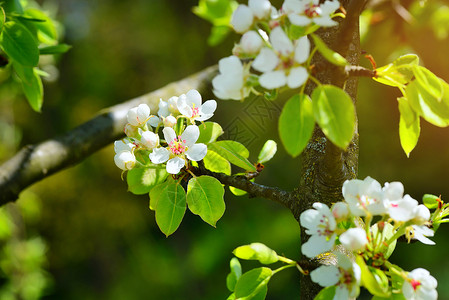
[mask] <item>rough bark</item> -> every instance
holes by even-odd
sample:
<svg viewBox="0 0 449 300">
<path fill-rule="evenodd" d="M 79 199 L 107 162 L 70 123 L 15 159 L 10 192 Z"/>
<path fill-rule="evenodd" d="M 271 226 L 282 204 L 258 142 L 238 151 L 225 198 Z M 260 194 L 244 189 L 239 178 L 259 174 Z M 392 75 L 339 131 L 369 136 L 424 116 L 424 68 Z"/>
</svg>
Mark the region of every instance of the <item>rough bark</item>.
<svg viewBox="0 0 449 300">
<path fill-rule="evenodd" d="M 292 205 L 291 209 L 298 222 L 301 212 L 310 208 L 314 202 L 321 202 L 330 205 L 335 202 L 342 200 L 341 188 L 345 180 L 356 178 L 358 167 L 358 133 L 356 124 L 356 132 L 347 150 L 341 150 L 329 141 L 318 127 L 315 128 L 312 138 L 301 156 L 302 160 L 300 171 L 300 179 L 295 199 Z M 346 58 L 351 64 L 358 65 L 360 53 L 360 42 L 358 20 L 365 2 L 360 0 L 349 0 L 340 2 L 347 11 L 346 19 L 340 21 L 339 26 L 320 29 L 317 33 L 326 44 Z M 328 65 L 324 72 L 317 74 L 319 81 L 326 84 L 332 84 L 343 88 L 351 97 L 355 105 L 357 90 L 357 78 L 346 78 L 344 69 Z M 301 300 L 313 299 L 322 288 L 310 280 L 310 276 L 301 276 Z M 314 61 L 315 64 L 328 64 L 323 57 L 317 55 Z M 309 95 L 316 86 L 312 82 L 306 87 L 306 91 Z M 301 240 L 303 244 L 309 238 L 301 228 Z"/>
</svg>

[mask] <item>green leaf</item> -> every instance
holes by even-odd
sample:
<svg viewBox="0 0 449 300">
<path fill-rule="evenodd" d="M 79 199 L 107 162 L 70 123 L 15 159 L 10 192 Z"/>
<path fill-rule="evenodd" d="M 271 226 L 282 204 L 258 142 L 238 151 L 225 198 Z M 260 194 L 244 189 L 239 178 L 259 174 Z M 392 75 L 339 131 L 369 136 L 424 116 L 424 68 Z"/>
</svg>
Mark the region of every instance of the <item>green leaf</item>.
<svg viewBox="0 0 449 300">
<path fill-rule="evenodd" d="M 444 97 L 440 100 L 438 100 L 430 94 L 415 80 L 408 84 L 405 90 L 406 97 L 414 111 L 415 111 L 420 115 L 427 121 L 433 125 L 441 127 L 445 127 L 449 125 L 449 85 L 445 83 L 443 84 L 444 92 Z"/>
<path fill-rule="evenodd" d="M 4 9 L 0 6 L 0 32 L 2 31 L 4 24 L 6 20 L 6 17 Z"/>
<path fill-rule="evenodd" d="M 415 121 L 409 126 L 407 126 L 407 122 L 401 113 L 399 124 L 399 130 L 400 142 L 405 154 L 409 157 L 411 151 L 416 147 L 420 134 L 420 118 L 416 117 Z"/>
<path fill-rule="evenodd" d="M 231 272 L 227 275 L 226 284 L 228 289 L 232 292 L 235 290 L 235 286 L 242 274 L 241 264 L 237 258 L 233 257 L 230 262 L 230 268 Z"/>
<path fill-rule="evenodd" d="M 203 220 L 214 227 L 216 226 L 216 222 L 221 218 L 225 210 L 225 203 L 223 198 L 224 194 L 224 189 L 221 183 L 216 178 L 208 176 L 201 176 L 190 179 L 188 184 L 187 195 L 187 201 L 190 211 L 195 214 L 200 216 Z"/>
<path fill-rule="evenodd" d="M 203 143 L 208 144 L 216 141 L 217 138 L 224 133 L 223 129 L 222 128 L 218 123 L 210 122 L 205 122 L 205 123 L 199 126 L 200 134 L 200 135 L 196 143 Z"/>
<path fill-rule="evenodd" d="M 413 73 L 415 77 L 421 88 L 426 90 L 429 94 L 436 98 L 437 101 L 440 102 L 443 95 L 443 89 L 442 80 L 435 75 L 430 71 L 424 67 L 420 66 L 414 66 Z"/>
<path fill-rule="evenodd" d="M 338 53 L 330 49 L 317 35 L 313 34 L 311 34 L 311 35 L 316 46 L 318 50 L 323 56 L 327 60 L 331 63 L 338 66 L 344 66 L 348 65 L 348 63 L 346 59 Z"/>
<path fill-rule="evenodd" d="M 150 208 L 155 209 L 156 221 L 160 229 L 167 237 L 177 230 L 182 220 L 186 209 L 186 194 L 183 187 L 179 184 L 174 182 L 165 182 L 154 187 L 150 192 Z"/>
<path fill-rule="evenodd" d="M 65 44 L 60 44 L 58 45 L 50 46 L 39 48 L 39 51 L 40 55 L 48 55 L 61 54 L 66 52 L 71 49 L 72 46 Z"/>
<path fill-rule="evenodd" d="M 377 223 L 372 226 L 371 227 L 371 231 L 374 238 L 374 244 L 378 245 L 382 245 L 385 241 L 389 240 L 395 233 L 394 227 L 390 223 L 384 222 L 384 227 L 382 232 L 378 235 L 378 223 Z M 388 245 L 387 249 L 383 252 L 386 259 L 388 259 L 394 251 L 397 241 L 398 240 L 394 240 L 391 244 Z"/>
<path fill-rule="evenodd" d="M 330 286 L 325 288 L 320 291 L 314 299 L 315 300 L 326 300 L 333 299 L 335 295 L 337 286 L 333 285 L 335 286 Z"/>
<path fill-rule="evenodd" d="M 399 97 L 401 98 L 398 98 L 398 105 L 400 114 L 403 119 L 404 119 L 406 126 L 410 126 L 414 123 L 415 123 L 417 118 L 419 117 L 417 113 L 414 111 L 409 102 L 407 98 L 403 97 Z"/>
<path fill-rule="evenodd" d="M 256 171 L 255 166 L 250 163 L 247 158 L 249 157 L 249 151 L 241 144 L 235 141 L 218 141 L 208 145 L 208 148 L 214 151 L 235 165 L 249 171 Z"/>
<path fill-rule="evenodd" d="M 13 67 L 17 74 L 21 80 L 22 89 L 30 105 L 35 112 L 40 112 L 43 102 L 43 87 L 41 79 L 38 73 L 38 69 L 36 68 L 23 66 L 13 61 Z"/>
<path fill-rule="evenodd" d="M 1 46 L 4 51 L 11 59 L 24 66 L 37 66 L 39 59 L 39 51 L 36 42 L 33 37 L 31 33 L 22 25 L 13 21 L 5 22 L 0 38 L 0 42 Z"/>
<path fill-rule="evenodd" d="M 200 0 L 197 7 L 193 7 L 192 11 L 198 16 L 210 22 L 216 26 L 229 26 L 230 21 L 234 10 L 237 8 L 238 4 L 235 0 Z"/>
<path fill-rule="evenodd" d="M 46 15 L 45 13 L 40 10 L 31 8 L 25 11 L 25 16 L 41 20 L 44 22 L 36 22 L 33 24 L 38 31 L 37 33 L 39 41 L 46 44 L 53 44 L 57 43 L 58 37 L 57 31 L 55 26 L 51 18 Z"/>
<path fill-rule="evenodd" d="M 235 293 L 236 299 L 255 299 L 254 297 L 261 291 L 265 288 L 266 290 L 267 285 L 273 274 L 273 272 L 270 268 L 262 267 L 261 268 L 257 268 L 249 271 L 243 274 L 238 281 L 235 287 Z"/>
<path fill-rule="evenodd" d="M 219 155 L 215 152 L 209 149 L 206 155 L 203 159 L 204 164 L 207 169 L 214 172 L 223 173 L 227 175 L 231 175 L 231 167 L 230 163 L 226 159 Z"/>
<path fill-rule="evenodd" d="M 407 65 L 418 65 L 419 63 L 419 57 L 415 54 L 408 54 L 400 56 L 400 57 L 393 61 L 393 65 L 397 67 Z"/>
<path fill-rule="evenodd" d="M 379 275 L 376 272 L 376 275 L 372 272 L 373 270 L 368 267 L 365 262 L 363 258 L 358 254 L 356 258 L 356 262 L 361 269 L 361 283 L 371 294 L 382 297 L 388 297 L 391 295 L 388 291 L 388 285 L 385 287 L 383 282 Z"/>
<path fill-rule="evenodd" d="M 149 166 L 151 167 L 134 168 L 128 171 L 127 176 L 128 190 L 134 194 L 139 195 L 149 193 L 152 188 L 156 185 L 161 183 L 165 181 L 168 175 L 165 167 L 156 166 L 156 165 Z"/>
<path fill-rule="evenodd" d="M 372 300 L 406 300 L 405 296 L 401 293 L 392 293 L 389 297 L 385 297 L 373 296 Z"/>
<path fill-rule="evenodd" d="M 278 256 L 276 252 L 265 245 L 261 243 L 253 243 L 249 245 L 240 246 L 233 251 L 233 254 L 239 258 L 247 260 L 257 260 L 263 264 L 271 264 L 276 262 L 279 260 Z"/>
<path fill-rule="evenodd" d="M 1 5 L 4 9 L 6 13 L 14 13 L 23 14 L 23 8 L 20 2 L 20 0 L 7 0 L 5 1 L 1 1 L 3 2 Z"/>
<path fill-rule="evenodd" d="M 413 68 L 418 65 L 419 59 L 417 55 L 413 54 L 409 54 L 401 56 L 390 64 L 376 69 L 377 77 L 372 78 L 381 83 L 392 86 L 398 87 L 402 87 L 406 84 L 411 81 L 414 75 L 413 72 Z"/>
<path fill-rule="evenodd" d="M 242 196 L 247 194 L 247 192 L 243 190 L 236 188 L 232 186 L 229 186 L 229 190 L 232 191 L 230 192 L 236 196 Z"/>
<path fill-rule="evenodd" d="M 258 162 L 260 163 L 264 163 L 272 159 L 272 158 L 275 154 L 277 151 L 277 145 L 275 141 L 271 140 L 267 140 L 261 150 L 258 156 Z"/>
<path fill-rule="evenodd" d="M 288 153 L 294 157 L 298 156 L 303 151 L 312 135 L 315 125 L 312 102 L 308 95 L 302 94 L 295 95 L 287 101 L 282 110 L 279 120 L 279 135 L 284 146 Z"/>
<path fill-rule="evenodd" d="M 440 199 L 438 196 L 430 194 L 425 194 L 423 197 L 423 203 L 427 208 L 432 209 L 436 209 L 438 206 L 440 202 L 437 200 Z"/>
<path fill-rule="evenodd" d="M 313 109 L 315 120 L 319 125 L 326 136 L 336 145 L 343 149 L 345 149 L 349 144 L 354 134 L 355 126 L 355 112 L 353 103 L 349 95 L 344 91 L 336 86 L 328 85 L 321 85 L 314 90 L 312 94 Z"/>
</svg>

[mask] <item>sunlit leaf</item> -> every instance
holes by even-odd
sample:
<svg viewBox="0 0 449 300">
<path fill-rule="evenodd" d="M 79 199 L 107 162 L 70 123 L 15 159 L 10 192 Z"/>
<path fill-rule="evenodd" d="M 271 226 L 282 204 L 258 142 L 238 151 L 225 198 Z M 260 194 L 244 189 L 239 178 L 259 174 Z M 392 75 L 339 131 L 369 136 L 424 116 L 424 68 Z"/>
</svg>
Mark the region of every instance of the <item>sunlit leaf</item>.
<svg viewBox="0 0 449 300">
<path fill-rule="evenodd" d="M 338 87 L 331 85 L 321 85 L 314 90 L 312 94 L 313 109 L 315 120 L 319 125 L 326 136 L 337 146 L 344 149 L 348 146 L 354 134 L 355 126 L 355 111 L 353 103 L 351 99 L 347 93 Z"/>
<path fill-rule="evenodd" d="M 277 151 L 277 145 L 275 141 L 271 140 L 267 140 L 261 150 L 258 156 L 258 162 L 260 163 L 264 163 L 272 159 L 272 158 L 275 154 Z"/>
<path fill-rule="evenodd" d="M 168 174 L 165 167 L 155 166 L 157 165 L 153 165 L 149 167 L 138 168 L 134 168 L 128 171 L 127 176 L 128 190 L 134 194 L 144 194 L 149 193 L 152 188 L 156 185 L 163 182 L 167 178 Z"/>
<path fill-rule="evenodd" d="M 315 296 L 314 300 L 326 300 L 333 299 L 336 292 L 336 290 L 337 286 L 333 285 L 335 286 L 330 286 L 323 289 Z"/>
<path fill-rule="evenodd" d="M 317 47 L 318 51 L 323 55 L 323 57 L 331 63 L 338 66 L 343 66 L 348 65 L 348 63 L 346 59 L 338 53 L 330 49 L 317 35 L 313 34 L 311 34 L 312 37 L 316 47 Z"/>
<path fill-rule="evenodd" d="M 288 153 L 294 157 L 298 156 L 303 151 L 312 135 L 315 124 L 312 102 L 308 95 L 303 94 L 293 96 L 287 101 L 282 110 L 279 120 L 279 132 L 281 140 Z"/>
<path fill-rule="evenodd" d="M 241 144 L 235 141 L 218 141 L 208 145 L 209 149 L 214 151 L 235 165 L 249 171 L 256 171 L 255 166 L 249 162 L 247 158 L 249 157 L 249 151 Z"/>
<path fill-rule="evenodd" d="M 241 264 L 237 258 L 233 257 L 230 262 L 230 272 L 227 276 L 226 281 L 227 288 L 232 292 L 235 290 L 235 286 L 242 274 Z"/>
<path fill-rule="evenodd" d="M 273 272 L 270 268 L 262 267 L 261 268 L 257 268 L 249 271 L 243 274 L 238 281 L 235 287 L 235 295 L 237 299 L 254 299 L 253 297 L 257 295 L 261 290 L 266 289 L 267 285 L 273 274 Z"/>
<path fill-rule="evenodd" d="M 224 133 L 223 129 L 222 128 L 218 123 L 210 122 L 205 122 L 205 123 L 198 126 L 200 130 L 200 135 L 197 141 L 197 143 L 203 143 L 208 144 L 216 141 L 217 138 Z"/>
<path fill-rule="evenodd" d="M 436 98 L 437 101 L 441 101 L 443 94 L 443 89 L 442 80 L 430 71 L 424 67 L 420 66 L 415 66 L 413 69 L 413 73 L 416 79 L 420 86 L 420 88 L 425 90 L 431 95 Z"/>
<path fill-rule="evenodd" d="M 356 262 L 359 266 L 361 270 L 361 280 L 362 286 L 364 286 L 371 294 L 382 297 L 387 297 L 391 295 L 388 291 L 388 284 L 386 287 L 383 283 L 382 278 L 379 277 L 378 274 L 374 275 L 373 270 L 369 268 L 366 264 L 362 256 L 357 255 Z"/>
<path fill-rule="evenodd" d="M 228 160 L 219 155 L 215 152 L 209 149 L 208 150 L 206 155 L 203 159 L 204 164 L 207 169 L 214 172 L 223 173 L 229 175 L 231 174 L 231 166 Z"/>
<path fill-rule="evenodd" d="M 427 208 L 432 209 L 436 209 L 438 206 L 440 202 L 438 201 L 439 197 L 435 195 L 430 194 L 427 194 L 423 195 L 423 203 Z"/>
<path fill-rule="evenodd" d="M 195 177 L 189 180 L 187 191 L 187 203 L 190 210 L 193 213 L 200 216 L 205 222 L 215 227 L 216 223 L 222 216 L 225 210 L 225 203 L 223 198 L 224 194 L 224 189 L 221 183 L 216 178 L 208 176 L 198 176 L 200 177 Z"/>
<path fill-rule="evenodd" d="M 39 51 L 40 55 L 46 55 L 61 54 L 66 52 L 71 49 L 72 46 L 65 44 L 60 44 L 58 45 L 50 46 L 39 48 Z"/>
<path fill-rule="evenodd" d="M 249 245 L 240 246 L 233 251 L 233 254 L 239 258 L 247 260 L 257 260 L 263 264 L 271 264 L 276 262 L 279 260 L 278 256 L 276 252 L 265 245 L 261 243 L 253 243 Z"/>
</svg>

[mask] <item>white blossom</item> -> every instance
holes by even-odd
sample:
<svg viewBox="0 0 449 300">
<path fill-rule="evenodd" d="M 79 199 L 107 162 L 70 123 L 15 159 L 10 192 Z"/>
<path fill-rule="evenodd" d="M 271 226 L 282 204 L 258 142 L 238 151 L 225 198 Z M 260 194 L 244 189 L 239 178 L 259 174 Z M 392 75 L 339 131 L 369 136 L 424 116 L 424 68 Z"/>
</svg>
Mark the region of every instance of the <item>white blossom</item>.
<svg viewBox="0 0 449 300">
<path fill-rule="evenodd" d="M 303 254 L 311 258 L 316 256 L 321 253 L 331 250 L 334 245 L 336 237 L 335 228 L 336 230 L 336 221 L 328 206 L 317 202 L 313 204 L 313 209 L 309 209 L 303 212 L 300 216 L 300 225 L 306 228 L 305 232 L 311 236 L 307 242 L 303 244 L 301 250 Z"/>
<path fill-rule="evenodd" d="M 269 17 L 271 13 L 271 5 L 270 1 L 266 0 L 249 0 L 248 3 L 249 8 L 251 9 L 254 16 L 259 19 L 263 19 Z"/>
<path fill-rule="evenodd" d="M 198 121 L 203 121 L 207 120 L 212 117 L 216 109 L 217 105 L 216 100 L 209 100 L 202 104 L 202 99 L 200 93 L 196 90 L 189 90 L 186 94 L 181 95 L 178 99 L 177 104 L 179 112 L 184 116 L 190 119 L 193 124 L 195 120 Z"/>
<path fill-rule="evenodd" d="M 439 298 L 436 290 L 437 284 L 437 280 L 426 270 L 422 268 L 418 268 L 408 273 L 408 275 L 403 284 L 402 291 L 405 298 L 409 300 L 433 300 Z"/>
<path fill-rule="evenodd" d="M 341 202 L 336 202 L 332 207 L 332 212 L 333 216 L 337 219 L 344 219 L 348 217 L 349 213 L 349 209 L 347 203 Z"/>
<path fill-rule="evenodd" d="M 262 48 L 259 54 L 254 61 L 252 65 L 253 68 L 263 73 L 259 78 L 259 82 L 262 87 L 269 89 L 279 88 L 286 85 L 291 88 L 295 88 L 299 87 L 305 83 L 309 75 L 307 70 L 301 65 L 308 59 L 310 52 L 310 42 L 306 36 L 302 37 L 294 43 L 288 37 L 281 27 L 279 26 L 273 29 L 270 34 L 270 39 L 273 49 L 266 47 Z"/>
<path fill-rule="evenodd" d="M 254 17 L 252 10 L 247 6 L 242 4 L 237 7 L 237 8 L 234 12 L 231 19 L 231 23 L 234 28 L 235 31 L 239 33 L 243 33 L 249 30 L 253 23 Z"/>
<path fill-rule="evenodd" d="M 237 50 L 233 50 L 233 52 L 238 52 L 236 53 L 240 54 L 240 52 L 245 55 L 257 55 L 264 44 L 264 42 L 261 36 L 255 31 L 249 31 L 242 35 L 240 42 L 236 47 Z"/>
<path fill-rule="evenodd" d="M 388 202 L 388 213 L 393 220 L 398 221 L 406 222 L 414 218 L 415 214 L 415 209 L 418 205 L 418 201 L 414 199 L 408 195 L 406 195 L 401 199 L 397 200 Z"/>
<path fill-rule="evenodd" d="M 358 179 L 344 181 L 342 190 L 343 196 L 348 205 L 351 212 L 354 216 L 366 216 L 367 211 L 368 212 L 373 215 L 381 215 L 386 213 L 387 209 L 385 201 L 383 199 L 383 194 L 381 186 L 377 181 L 368 176 L 363 181 Z"/>
<path fill-rule="evenodd" d="M 150 109 L 148 105 L 146 104 L 141 104 L 136 107 L 132 108 L 128 111 L 127 118 L 128 121 L 131 125 L 136 126 L 140 126 L 146 123 L 147 122 L 150 115 Z"/>
<path fill-rule="evenodd" d="M 329 27 L 337 25 L 338 23 L 332 20 L 331 16 L 340 6 L 339 1 L 335 0 L 331 1 L 327 1 L 322 4 L 319 4 L 319 0 L 285 0 L 285 1 L 282 7 L 283 12 L 287 14 L 289 19 L 292 24 L 299 26 L 306 26 L 312 23 L 325 27 Z"/>
<path fill-rule="evenodd" d="M 351 228 L 346 231 L 340 235 L 339 239 L 342 245 L 347 249 L 351 251 L 359 251 L 365 249 L 366 244 L 367 246 L 368 241 L 365 230 L 361 228 Z"/>
<path fill-rule="evenodd" d="M 163 121 L 164 127 L 174 127 L 176 125 L 177 121 L 177 119 L 173 116 L 169 115 L 171 116 L 168 116 L 164 118 L 163 117 Z"/>
<path fill-rule="evenodd" d="M 159 136 L 153 132 L 151 131 L 146 131 L 140 130 L 141 139 L 140 140 L 140 144 L 146 148 L 146 149 L 151 150 L 158 146 L 159 144 Z"/>
<path fill-rule="evenodd" d="M 338 262 L 337 266 L 321 266 L 310 273 L 312 281 L 315 282 L 324 287 L 337 285 L 336 291 L 333 300 L 345 300 L 357 297 L 360 291 L 361 269 L 355 262 L 351 262 L 349 258 L 342 254 L 337 253 Z"/>
<path fill-rule="evenodd" d="M 158 164 L 167 162 L 166 167 L 168 173 L 173 174 L 177 174 L 186 164 L 187 159 L 197 161 L 203 159 L 207 152 L 207 146 L 204 144 L 195 144 L 199 137 L 199 128 L 195 125 L 189 125 L 180 136 L 176 136 L 175 131 L 170 127 L 165 127 L 163 130 L 164 137 L 168 145 L 167 148 L 155 148 L 149 156 L 151 160 L 154 164 Z"/>
<path fill-rule="evenodd" d="M 249 69 L 243 66 L 239 58 L 235 56 L 228 56 L 230 57 L 222 58 L 219 62 L 219 70 L 220 74 L 215 77 L 212 81 L 212 84 L 214 89 L 214 93 L 218 98 L 223 99 L 241 100 L 247 97 L 250 93 L 250 89 L 245 86 L 246 79 L 249 75 Z"/>
<path fill-rule="evenodd" d="M 427 222 L 429 221 L 431 215 L 430 211 L 425 205 L 421 204 L 414 208 L 413 215 L 413 223 L 417 225 L 422 225 Z"/>
<path fill-rule="evenodd" d="M 406 232 L 406 236 L 409 240 L 411 239 L 415 239 L 419 241 L 424 244 L 431 245 L 435 245 L 435 242 L 429 239 L 428 237 L 433 237 L 434 235 L 434 231 L 426 226 L 424 225 L 419 226 L 417 225 L 412 225 L 408 232 Z"/>
<path fill-rule="evenodd" d="M 166 117 L 170 115 L 174 115 L 175 116 L 179 114 L 179 111 L 177 106 L 178 96 L 174 96 L 165 101 L 161 99 L 160 99 L 159 103 L 159 107 L 158 114 L 161 117 Z"/>
<path fill-rule="evenodd" d="M 117 141 L 114 142 L 114 150 L 116 154 L 121 153 L 119 152 L 125 151 L 132 152 L 133 150 L 136 146 L 129 138 L 124 138 L 124 139 Z"/>
</svg>

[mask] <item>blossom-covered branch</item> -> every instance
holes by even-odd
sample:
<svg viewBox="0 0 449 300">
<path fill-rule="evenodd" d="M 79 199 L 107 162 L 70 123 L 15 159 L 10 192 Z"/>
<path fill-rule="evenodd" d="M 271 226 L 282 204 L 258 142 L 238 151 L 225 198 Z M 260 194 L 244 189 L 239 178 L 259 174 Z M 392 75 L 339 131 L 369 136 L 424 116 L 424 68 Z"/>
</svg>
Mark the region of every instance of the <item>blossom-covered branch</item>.
<svg viewBox="0 0 449 300">
<path fill-rule="evenodd" d="M 20 150 L 17 154 L 0 166 L 0 205 L 16 200 L 23 189 L 67 167 L 81 162 L 87 157 L 103 147 L 124 136 L 123 129 L 126 123 L 127 112 L 131 108 L 141 103 L 146 103 L 155 110 L 160 98 L 166 98 L 176 94 L 180 94 L 192 88 L 202 91 L 206 89 L 212 78 L 216 73 L 216 66 L 205 69 L 197 73 L 152 92 L 104 110 L 96 117 L 61 136 L 48 140 L 36 145 L 29 145 Z"/>
</svg>

